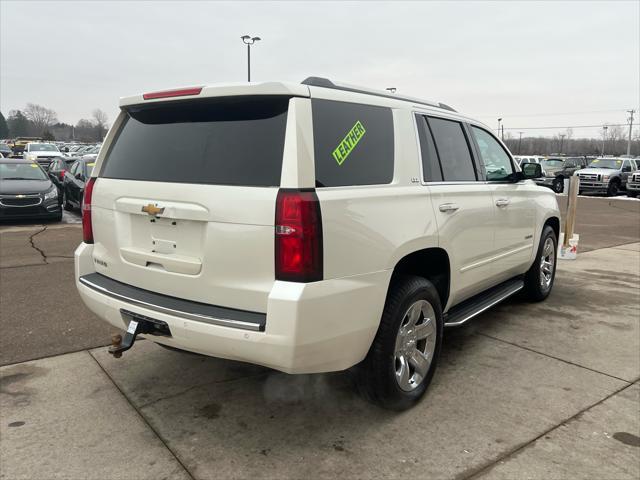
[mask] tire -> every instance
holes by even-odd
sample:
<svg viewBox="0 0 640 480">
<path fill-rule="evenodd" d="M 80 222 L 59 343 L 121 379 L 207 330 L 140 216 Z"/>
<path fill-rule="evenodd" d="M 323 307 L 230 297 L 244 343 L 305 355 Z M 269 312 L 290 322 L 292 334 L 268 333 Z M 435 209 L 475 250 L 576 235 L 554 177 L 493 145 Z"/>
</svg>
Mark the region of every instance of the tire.
<svg viewBox="0 0 640 480">
<path fill-rule="evenodd" d="M 533 264 L 524 277 L 524 294 L 527 299 L 532 302 L 539 302 L 545 300 L 548 296 L 552 289 L 555 277 L 557 261 L 557 240 L 555 232 L 548 224 L 543 230 L 540 241 Z M 549 253 L 548 241 L 553 246 Z M 543 272 L 543 264 L 545 268 Z"/>
<path fill-rule="evenodd" d="M 60 214 L 52 218 L 53 221 L 56 222 L 61 222 L 62 220 L 63 214 L 61 210 Z"/>
<path fill-rule="evenodd" d="M 607 196 L 609 197 L 616 196 L 618 193 L 620 189 L 620 185 L 619 181 L 614 179 L 615 180 L 610 181 L 607 191 Z"/>
<path fill-rule="evenodd" d="M 433 284 L 422 277 L 412 276 L 402 276 L 393 280 L 388 293 L 379 328 L 365 360 L 356 367 L 356 379 L 359 390 L 364 397 L 384 408 L 399 411 L 410 408 L 423 396 L 434 375 L 442 342 L 443 322 L 440 298 Z M 422 328 L 411 328 L 412 324 Z"/>
<path fill-rule="evenodd" d="M 67 198 L 66 191 L 63 190 L 62 194 L 63 198 L 62 202 L 63 204 L 63 208 L 68 211 L 72 211 L 72 207 Z"/>
<path fill-rule="evenodd" d="M 564 189 L 564 180 L 562 177 L 558 177 L 554 179 L 552 186 L 553 191 L 558 194 L 559 194 L 563 193 Z"/>
</svg>

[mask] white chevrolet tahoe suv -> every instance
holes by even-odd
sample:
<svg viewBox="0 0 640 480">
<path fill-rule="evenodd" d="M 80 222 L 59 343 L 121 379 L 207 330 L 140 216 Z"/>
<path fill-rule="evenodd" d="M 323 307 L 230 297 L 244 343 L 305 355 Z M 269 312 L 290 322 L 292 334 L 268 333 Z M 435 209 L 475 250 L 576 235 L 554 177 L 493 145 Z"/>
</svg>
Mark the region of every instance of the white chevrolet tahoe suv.
<svg viewBox="0 0 640 480">
<path fill-rule="evenodd" d="M 119 357 L 141 334 L 166 347 L 259 364 L 289 373 L 314 373 L 352 369 L 365 396 L 387 408 L 406 409 L 423 396 L 436 368 L 444 327 L 460 325 L 519 290 L 531 301 L 545 300 L 554 282 L 560 216 L 554 193 L 528 180 L 542 174 L 538 164 L 524 164 L 521 172 L 506 147 L 483 125 L 442 104 L 337 84 L 312 76 L 301 84 L 265 83 L 187 88 L 122 98 L 121 112 L 107 136 L 85 189 L 82 209 L 84 242 L 75 251 L 76 284 L 82 299 L 95 314 L 126 333 L 115 337 L 110 352 Z"/>
</svg>

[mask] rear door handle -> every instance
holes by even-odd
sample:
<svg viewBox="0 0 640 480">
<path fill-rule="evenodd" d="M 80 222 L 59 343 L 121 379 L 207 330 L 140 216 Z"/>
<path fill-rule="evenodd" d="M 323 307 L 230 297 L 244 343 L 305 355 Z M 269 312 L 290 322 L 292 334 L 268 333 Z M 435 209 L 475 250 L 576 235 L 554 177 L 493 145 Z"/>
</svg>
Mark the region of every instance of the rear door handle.
<svg viewBox="0 0 640 480">
<path fill-rule="evenodd" d="M 508 206 L 511 203 L 509 199 L 503 198 L 499 199 L 498 199 L 495 204 L 499 207 L 504 207 Z"/>
<path fill-rule="evenodd" d="M 439 205 L 439 210 L 442 212 L 451 212 L 456 211 L 460 208 L 457 204 L 451 203 L 447 203 Z"/>
</svg>

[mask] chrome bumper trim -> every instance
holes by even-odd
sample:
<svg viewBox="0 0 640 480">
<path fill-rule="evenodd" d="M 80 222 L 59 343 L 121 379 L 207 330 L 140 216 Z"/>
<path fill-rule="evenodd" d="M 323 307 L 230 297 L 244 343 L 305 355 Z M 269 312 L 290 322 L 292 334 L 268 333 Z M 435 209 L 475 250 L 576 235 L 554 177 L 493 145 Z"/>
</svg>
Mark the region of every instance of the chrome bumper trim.
<svg viewBox="0 0 640 480">
<path fill-rule="evenodd" d="M 88 287 L 110 297 L 135 305 L 162 313 L 209 324 L 254 331 L 263 331 L 263 325 L 255 323 L 216 317 L 177 310 L 167 307 L 150 303 L 114 292 L 83 277 L 79 277 L 79 282 Z"/>
</svg>

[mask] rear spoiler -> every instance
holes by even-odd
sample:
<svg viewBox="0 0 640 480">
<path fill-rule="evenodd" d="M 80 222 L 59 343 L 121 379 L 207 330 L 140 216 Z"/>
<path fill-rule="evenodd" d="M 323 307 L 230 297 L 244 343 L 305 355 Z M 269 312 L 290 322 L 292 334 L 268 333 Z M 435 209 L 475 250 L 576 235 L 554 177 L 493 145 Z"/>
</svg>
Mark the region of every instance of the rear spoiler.
<svg viewBox="0 0 640 480">
<path fill-rule="evenodd" d="M 133 105 L 147 104 L 157 102 L 178 101 L 188 99 L 236 96 L 279 95 L 294 97 L 310 97 L 310 93 L 309 88 L 305 85 L 292 83 L 274 82 L 265 82 L 263 83 L 248 83 L 215 85 L 207 86 L 185 87 L 145 93 L 121 98 L 119 104 L 121 108 Z"/>
</svg>

